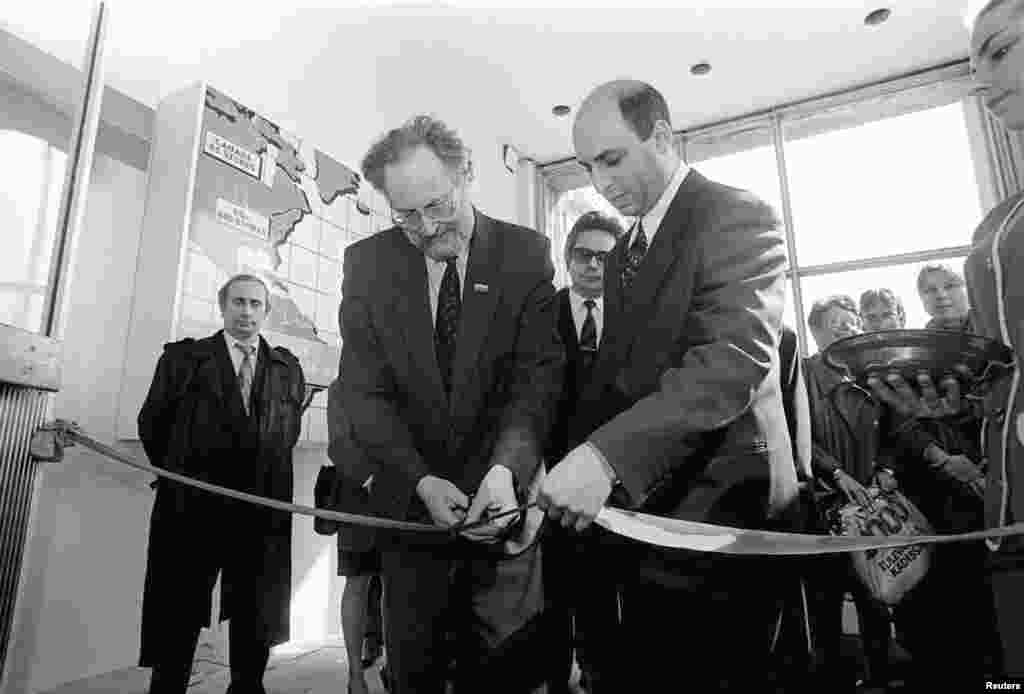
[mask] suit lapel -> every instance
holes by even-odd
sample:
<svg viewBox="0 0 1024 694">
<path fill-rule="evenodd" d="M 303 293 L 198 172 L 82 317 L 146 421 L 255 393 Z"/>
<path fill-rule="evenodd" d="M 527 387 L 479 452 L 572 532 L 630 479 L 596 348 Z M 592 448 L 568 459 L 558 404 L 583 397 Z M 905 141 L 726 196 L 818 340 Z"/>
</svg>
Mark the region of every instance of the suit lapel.
<svg viewBox="0 0 1024 694">
<path fill-rule="evenodd" d="M 243 426 L 247 418 L 245 412 L 240 389 L 226 342 L 221 331 L 216 334 L 217 339 L 213 347 L 216 366 L 220 376 L 220 382 L 223 395 L 223 400 L 230 418 L 237 428 Z"/>
<path fill-rule="evenodd" d="M 501 257 L 500 240 L 496 234 L 492 220 L 476 211 L 475 227 L 469 254 L 467 270 L 452 373 L 452 393 L 450 407 L 452 412 L 456 411 L 461 392 L 472 384 L 476 364 L 488 331 L 493 314 L 498 303 L 500 288 L 498 281 L 499 265 Z"/>
<path fill-rule="evenodd" d="M 673 267 L 682 255 L 696 252 L 685 245 L 692 235 L 691 216 L 696 193 L 707 181 L 696 170 L 690 170 L 687 174 L 675 196 L 635 277 L 627 296 L 622 292 L 620 279 L 621 269 L 624 263 L 630 235 L 625 235 L 620 241 L 606 266 L 605 289 L 605 329 L 593 375 L 587 388 L 589 394 L 594 395 L 621 370 L 633 345 L 656 311 L 658 296 Z M 684 300 L 688 306 L 691 297 L 687 296 Z"/>
<path fill-rule="evenodd" d="M 620 277 L 629 241 L 629 234 L 625 234 L 617 243 L 607 260 L 603 284 L 604 288 L 603 303 L 604 317 L 602 334 L 599 343 L 598 353 L 583 394 L 593 391 L 600 392 L 605 382 L 613 375 L 617 363 L 615 346 L 622 338 L 622 328 L 619 317 L 623 316 L 621 282 Z"/>
<path fill-rule="evenodd" d="M 396 240 L 402 266 L 401 278 L 402 286 L 397 288 L 397 317 L 407 337 L 406 343 L 413 368 L 412 373 L 421 374 L 427 379 L 431 398 L 441 407 L 445 406 L 444 388 L 435 352 L 433 318 L 430 308 L 429 287 L 424 255 L 402 236 Z"/>
<path fill-rule="evenodd" d="M 567 354 L 574 356 L 578 348 L 578 337 L 572 311 L 570 289 L 566 288 L 562 292 L 560 299 L 559 318 L 560 323 L 559 330 L 565 341 L 565 346 Z"/>
</svg>

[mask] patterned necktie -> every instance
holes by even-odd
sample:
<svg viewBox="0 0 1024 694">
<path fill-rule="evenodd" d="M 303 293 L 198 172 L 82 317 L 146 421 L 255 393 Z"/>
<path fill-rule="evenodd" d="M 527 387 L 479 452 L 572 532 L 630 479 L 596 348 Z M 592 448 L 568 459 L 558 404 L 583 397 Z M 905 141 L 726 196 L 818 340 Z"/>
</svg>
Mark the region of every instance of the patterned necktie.
<svg viewBox="0 0 1024 694">
<path fill-rule="evenodd" d="M 627 293 L 645 255 L 648 249 L 648 245 L 641 218 L 638 223 L 636 235 L 628 250 L 621 272 L 621 282 L 623 293 Z"/>
<path fill-rule="evenodd" d="M 583 302 L 587 312 L 581 330 L 579 342 L 580 357 L 581 365 L 585 370 L 589 369 L 595 359 L 598 347 L 597 338 L 596 323 L 593 314 L 593 310 L 597 303 L 592 299 L 587 299 Z"/>
<path fill-rule="evenodd" d="M 252 357 L 255 347 L 241 344 L 236 342 L 234 346 L 242 352 L 243 358 L 238 373 L 238 380 L 243 400 L 245 411 L 248 416 L 249 413 L 251 392 L 253 380 L 253 370 Z"/>
<path fill-rule="evenodd" d="M 455 343 L 461 310 L 461 294 L 460 281 L 456 265 L 456 258 L 452 257 L 446 260 L 446 266 L 439 293 L 435 326 L 435 346 L 437 359 L 446 393 L 450 394 L 452 365 L 455 352 Z"/>
</svg>

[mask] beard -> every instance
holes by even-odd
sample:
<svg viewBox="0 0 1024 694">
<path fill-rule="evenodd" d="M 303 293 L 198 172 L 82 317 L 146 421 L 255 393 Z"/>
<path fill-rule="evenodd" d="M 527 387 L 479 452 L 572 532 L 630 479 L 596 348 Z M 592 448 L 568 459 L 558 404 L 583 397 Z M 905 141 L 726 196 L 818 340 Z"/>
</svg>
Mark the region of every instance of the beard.
<svg viewBox="0 0 1024 694">
<path fill-rule="evenodd" d="M 460 255 L 464 249 L 467 242 L 469 234 L 463 231 L 457 222 L 440 223 L 435 233 L 430 236 L 424 236 L 416 231 L 403 230 L 411 243 L 428 257 L 437 261 L 442 261 L 450 257 Z"/>
</svg>

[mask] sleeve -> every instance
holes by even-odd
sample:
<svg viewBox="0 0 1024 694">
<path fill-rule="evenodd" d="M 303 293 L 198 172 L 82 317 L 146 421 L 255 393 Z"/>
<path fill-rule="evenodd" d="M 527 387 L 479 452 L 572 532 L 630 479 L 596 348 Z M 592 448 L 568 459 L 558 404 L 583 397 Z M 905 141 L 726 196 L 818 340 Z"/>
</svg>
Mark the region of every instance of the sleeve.
<svg viewBox="0 0 1024 694">
<path fill-rule="evenodd" d="M 346 248 L 344 259 L 342 297 L 339 310 L 340 333 L 343 341 L 339 368 L 340 404 L 351 422 L 354 439 L 381 473 L 374 486 L 384 495 L 378 497 L 382 512 L 393 518 L 404 518 L 419 480 L 428 474 L 426 464 L 415 447 L 411 433 L 398 410 L 399 395 L 394 372 L 381 345 L 375 325 L 370 278 L 379 268 L 366 246 L 357 245 Z"/>
<path fill-rule="evenodd" d="M 498 438 L 491 459 L 491 465 L 501 464 L 511 469 L 521 492 L 532 478 L 552 429 L 563 384 L 565 354 L 557 326 L 558 314 L 553 282 L 554 270 L 550 255 L 550 241 L 540 236 L 535 251 L 538 257 L 526 257 L 527 264 L 543 269 L 536 274 L 537 280 L 527 295 L 520 314 L 510 377 L 510 396 L 501 416 Z"/>
<path fill-rule="evenodd" d="M 173 359 L 166 349 L 158 361 L 152 382 L 146 398 L 137 418 L 138 432 L 146 455 L 152 465 L 164 468 L 178 399 L 175 395 L 180 391 L 175 382 Z"/>
<path fill-rule="evenodd" d="M 372 465 L 361 449 L 354 444 L 350 422 L 344 411 L 340 382 L 336 379 L 328 388 L 327 422 L 329 443 L 327 452 L 329 458 L 343 476 L 359 485 L 364 484 L 374 471 Z"/>
<path fill-rule="evenodd" d="M 777 354 L 784 302 L 786 254 L 777 219 L 767 204 L 736 201 L 742 207 L 724 213 L 729 217 L 702 235 L 709 240 L 702 244 L 692 305 L 679 307 L 687 326 L 686 340 L 692 344 L 678 366 L 663 373 L 658 389 L 595 431 L 589 439 L 604 455 L 633 500 L 641 501 L 656 483 L 690 460 L 705 434 L 727 425 L 749 409 L 769 374 Z"/>
</svg>

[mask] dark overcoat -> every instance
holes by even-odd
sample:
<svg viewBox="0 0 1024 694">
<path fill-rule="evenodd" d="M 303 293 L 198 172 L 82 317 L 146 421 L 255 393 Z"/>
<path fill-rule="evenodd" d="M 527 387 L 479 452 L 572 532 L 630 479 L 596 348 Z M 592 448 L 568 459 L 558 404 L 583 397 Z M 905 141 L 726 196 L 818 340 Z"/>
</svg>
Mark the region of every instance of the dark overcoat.
<svg viewBox="0 0 1024 694">
<path fill-rule="evenodd" d="M 187 339 L 166 345 L 138 420 L 140 437 L 149 460 L 156 466 L 226 487 L 287 502 L 293 501 L 293 449 L 299 437 L 305 382 L 297 357 L 282 347 L 271 348 L 261 339 L 255 372 L 250 413 L 246 414 L 234 369 L 221 331 L 201 340 Z M 291 587 L 291 514 L 225 498 L 163 478 L 155 482 L 156 496 L 152 512 L 143 603 L 141 665 L 154 665 L 163 649 L 164 635 L 176 629 L 210 624 L 212 582 L 218 569 L 222 570 L 221 620 L 236 614 L 257 615 L 270 645 L 287 641 Z"/>
</svg>

